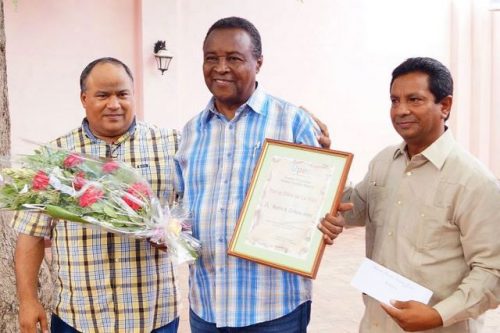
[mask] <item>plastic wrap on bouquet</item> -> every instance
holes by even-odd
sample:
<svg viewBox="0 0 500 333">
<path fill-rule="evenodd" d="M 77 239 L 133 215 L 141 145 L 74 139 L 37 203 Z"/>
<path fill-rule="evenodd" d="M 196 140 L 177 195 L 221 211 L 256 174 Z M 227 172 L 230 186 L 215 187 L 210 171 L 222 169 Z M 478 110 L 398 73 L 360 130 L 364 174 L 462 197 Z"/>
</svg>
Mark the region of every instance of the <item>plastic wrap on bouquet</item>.
<svg viewBox="0 0 500 333">
<path fill-rule="evenodd" d="M 172 210 L 162 208 L 159 199 L 154 195 L 148 182 L 130 166 L 118 161 L 100 159 L 81 154 L 60 149 L 42 146 L 31 155 L 22 156 L 16 161 L 8 161 L 13 164 L 20 164 L 19 167 L 3 167 L 0 172 L 0 208 L 14 210 L 37 210 L 58 219 L 81 223 L 89 227 L 100 228 L 113 233 L 131 237 L 150 239 L 154 243 L 167 246 L 173 260 L 180 263 L 195 260 L 198 256 L 201 244 L 190 235 L 190 222 L 189 213 L 180 205 L 174 206 Z"/>
<path fill-rule="evenodd" d="M 171 208 L 165 207 L 164 212 L 165 220 L 168 221 L 165 225 L 163 230 L 158 229 L 150 238 L 150 241 L 161 245 L 162 244 L 166 245 L 175 263 L 181 263 L 185 262 L 192 263 L 199 255 L 201 249 L 201 245 L 200 241 L 191 235 L 191 214 L 181 204 L 176 203 L 175 202 Z"/>
</svg>

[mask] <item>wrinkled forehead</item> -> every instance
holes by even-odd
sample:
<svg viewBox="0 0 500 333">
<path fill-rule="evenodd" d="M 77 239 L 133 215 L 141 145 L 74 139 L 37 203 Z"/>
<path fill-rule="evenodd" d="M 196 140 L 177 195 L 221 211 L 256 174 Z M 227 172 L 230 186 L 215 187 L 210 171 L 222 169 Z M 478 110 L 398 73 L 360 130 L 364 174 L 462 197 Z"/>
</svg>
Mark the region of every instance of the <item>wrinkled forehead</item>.
<svg viewBox="0 0 500 333">
<path fill-rule="evenodd" d="M 417 72 L 410 72 L 399 76 L 395 78 L 391 85 L 390 90 L 391 94 L 401 90 L 406 91 L 426 91 L 430 92 L 429 85 L 429 75 L 426 73 L 415 71 Z"/>
<path fill-rule="evenodd" d="M 133 89 L 133 82 L 123 67 L 117 64 L 109 63 L 102 63 L 95 66 L 89 74 L 85 82 L 87 89 L 98 88 L 128 89 L 131 90 Z"/>
<path fill-rule="evenodd" d="M 242 29 L 238 28 L 222 28 L 220 29 L 213 29 L 207 37 L 203 45 L 203 49 L 204 53 L 208 53 L 221 51 L 228 52 L 235 52 L 244 53 L 253 51 L 254 46 L 249 33 Z"/>
</svg>

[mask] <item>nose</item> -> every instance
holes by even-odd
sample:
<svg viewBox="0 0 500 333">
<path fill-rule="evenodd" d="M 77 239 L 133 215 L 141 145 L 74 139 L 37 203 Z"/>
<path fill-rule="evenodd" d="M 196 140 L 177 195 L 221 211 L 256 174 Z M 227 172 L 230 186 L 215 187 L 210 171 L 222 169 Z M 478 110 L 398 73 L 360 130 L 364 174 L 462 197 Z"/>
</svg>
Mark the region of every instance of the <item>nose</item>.
<svg viewBox="0 0 500 333">
<path fill-rule="evenodd" d="M 108 99 L 106 107 L 109 109 L 115 110 L 120 108 L 120 105 L 118 97 L 114 95 L 111 95 Z"/>
<path fill-rule="evenodd" d="M 408 106 L 405 102 L 399 102 L 392 105 L 393 112 L 397 115 L 403 116 L 406 115 L 410 114 L 410 112 Z"/>
<path fill-rule="evenodd" d="M 214 69 L 219 73 L 224 73 L 228 71 L 229 71 L 229 67 L 225 57 L 219 57 L 216 65 Z"/>
</svg>

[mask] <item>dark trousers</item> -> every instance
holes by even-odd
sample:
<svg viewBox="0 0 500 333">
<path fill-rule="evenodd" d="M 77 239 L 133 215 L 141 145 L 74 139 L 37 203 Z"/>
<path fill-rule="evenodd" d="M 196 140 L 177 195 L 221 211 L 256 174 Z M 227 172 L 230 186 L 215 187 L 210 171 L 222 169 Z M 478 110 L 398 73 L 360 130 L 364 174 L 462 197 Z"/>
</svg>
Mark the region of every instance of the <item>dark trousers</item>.
<svg viewBox="0 0 500 333">
<path fill-rule="evenodd" d="M 52 314 L 51 319 L 51 333 L 80 333 L 75 329 L 69 325 L 65 322 L 58 316 L 56 314 Z M 179 318 L 175 319 L 166 325 L 159 328 L 153 330 L 151 333 L 177 333 L 179 322 Z"/>
<path fill-rule="evenodd" d="M 306 333 L 310 319 L 311 305 L 311 301 L 307 301 L 288 314 L 282 317 L 273 320 L 255 324 L 250 326 L 242 327 L 218 327 L 213 323 L 205 321 L 198 316 L 190 309 L 190 319 L 191 333 L 284 333 Z"/>
</svg>

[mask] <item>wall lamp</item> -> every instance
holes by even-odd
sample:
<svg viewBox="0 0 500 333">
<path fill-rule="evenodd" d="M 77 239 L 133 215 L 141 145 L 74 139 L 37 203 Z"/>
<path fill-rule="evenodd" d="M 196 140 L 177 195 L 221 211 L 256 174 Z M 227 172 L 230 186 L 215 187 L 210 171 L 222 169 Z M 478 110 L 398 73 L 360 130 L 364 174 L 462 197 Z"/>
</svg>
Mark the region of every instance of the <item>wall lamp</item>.
<svg viewBox="0 0 500 333">
<path fill-rule="evenodd" d="M 155 43 L 154 48 L 154 55 L 156 59 L 158 70 L 160 70 L 162 74 L 162 76 L 164 72 L 168 70 L 169 65 L 173 57 L 170 52 L 166 49 L 166 45 L 165 41 L 160 41 L 160 40 Z"/>
</svg>

